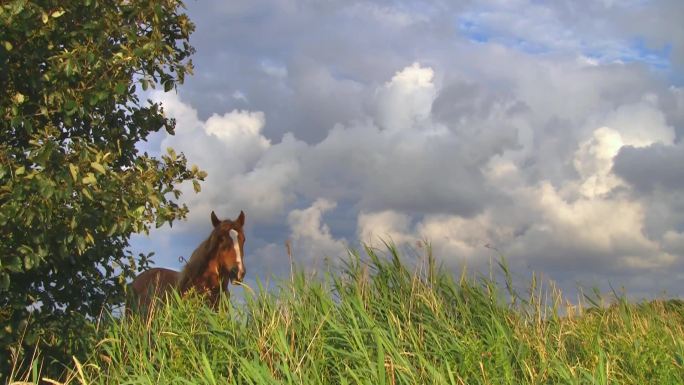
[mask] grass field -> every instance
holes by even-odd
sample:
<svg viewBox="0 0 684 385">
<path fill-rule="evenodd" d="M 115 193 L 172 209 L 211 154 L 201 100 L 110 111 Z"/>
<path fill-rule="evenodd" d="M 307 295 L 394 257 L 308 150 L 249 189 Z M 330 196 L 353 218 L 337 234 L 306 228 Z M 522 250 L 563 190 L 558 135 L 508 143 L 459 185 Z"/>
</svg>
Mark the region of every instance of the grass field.
<svg viewBox="0 0 684 385">
<path fill-rule="evenodd" d="M 90 360 L 72 363 L 71 384 L 483 384 L 681 384 L 684 378 L 684 305 L 676 300 L 634 304 L 618 299 L 611 307 L 568 307 L 561 293 L 544 289 L 533 279 L 524 295 L 511 291 L 505 266 L 498 268 L 500 281 L 464 272 L 461 276 L 435 266 L 430 257 L 414 268 L 404 264 L 394 247 L 387 251 L 367 250 L 363 257 L 352 256 L 343 270 L 312 277 L 309 273 L 297 272 L 279 282 L 276 289 L 250 288 L 243 304 L 224 301 L 216 312 L 204 306 L 198 298 L 174 299 L 154 309 L 153 317 L 113 320 L 102 327 L 102 337 Z M 41 376 L 37 369 L 20 379 L 34 382 Z"/>
</svg>

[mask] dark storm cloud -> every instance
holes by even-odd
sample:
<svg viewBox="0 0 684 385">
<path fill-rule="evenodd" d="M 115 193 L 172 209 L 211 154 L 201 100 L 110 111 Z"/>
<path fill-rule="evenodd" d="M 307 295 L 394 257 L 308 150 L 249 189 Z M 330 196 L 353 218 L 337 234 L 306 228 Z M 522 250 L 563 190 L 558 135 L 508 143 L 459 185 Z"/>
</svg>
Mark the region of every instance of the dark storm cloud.
<svg viewBox="0 0 684 385">
<path fill-rule="evenodd" d="M 648 147 L 638 148 L 630 146 L 622 147 L 615 160 L 614 169 L 615 173 L 640 191 L 647 193 L 651 192 L 655 189 L 663 189 L 673 191 L 684 191 L 684 146 L 680 144 L 669 146 L 661 144 L 655 144 Z"/>
</svg>

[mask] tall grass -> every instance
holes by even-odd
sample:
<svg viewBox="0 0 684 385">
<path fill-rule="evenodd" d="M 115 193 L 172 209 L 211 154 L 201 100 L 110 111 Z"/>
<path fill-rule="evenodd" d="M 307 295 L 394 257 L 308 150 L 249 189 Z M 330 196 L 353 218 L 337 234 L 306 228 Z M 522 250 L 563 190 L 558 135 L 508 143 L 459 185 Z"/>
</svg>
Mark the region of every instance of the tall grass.
<svg viewBox="0 0 684 385">
<path fill-rule="evenodd" d="M 432 257 L 412 268 L 403 263 L 396 249 L 390 246 L 385 253 L 368 248 L 364 257 L 353 253 L 343 269 L 315 276 L 299 270 L 270 290 L 260 285 L 248 291 L 243 304 L 224 300 L 216 311 L 208 308 L 197 298 L 174 298 L 154 308 L 150 316 L 112 320 L 89 361 L 75 362 L 68 382 L 87 384 L 463 384 L 677 384 L 684 380 L 684 307 L 677 301 L 631 304 L 619 299 L 612 307 L 594 307 L 587 311 L 563 305 L 564 300 L 558 291 L 541 289 L 534 279 L 525 295 L 514 292 L 504 264 L 502 285 L 488 276 L 452 273 L 435 265 Z"/>
</svg>

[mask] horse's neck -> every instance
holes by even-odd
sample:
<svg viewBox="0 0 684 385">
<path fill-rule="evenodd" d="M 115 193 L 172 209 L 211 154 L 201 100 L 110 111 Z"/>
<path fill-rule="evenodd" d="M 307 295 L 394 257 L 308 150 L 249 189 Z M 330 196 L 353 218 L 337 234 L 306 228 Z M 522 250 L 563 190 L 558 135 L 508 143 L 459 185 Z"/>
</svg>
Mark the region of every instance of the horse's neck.
<svg viewBox="0 0 684 385">
<path fill-rule="evenodd" d="M 179 275 L 177 286 L 182 290 L 187 290 L 193 281 L 197 276 L 201 275 L 207 264 L 210 259 L 210 256 L 216 248 L 217 246 L 211 244 L 211 235 L 199 245 L 193 252 L 188 262 Z"/>
</svg>

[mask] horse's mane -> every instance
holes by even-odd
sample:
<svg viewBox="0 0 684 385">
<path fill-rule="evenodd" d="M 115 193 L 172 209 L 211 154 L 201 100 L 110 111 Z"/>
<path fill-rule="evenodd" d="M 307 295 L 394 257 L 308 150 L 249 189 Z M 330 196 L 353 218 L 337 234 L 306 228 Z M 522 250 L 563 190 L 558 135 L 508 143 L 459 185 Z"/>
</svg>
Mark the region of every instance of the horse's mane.
<svg viewBox="0 0 684 385">
<path fill-rule="evenodd" d="M 178 287 L 182 292 L 190 288 L 194 279 L 201 274 L 202 274 L 213 254 L 217 246 L 217 241 L 218 237 L 214 236 L 214 232 L 213 230 L 209 237 L 200 244 L 193 252 L 189 260 L 181 272 L 178 282 Z"/>
</svg>

